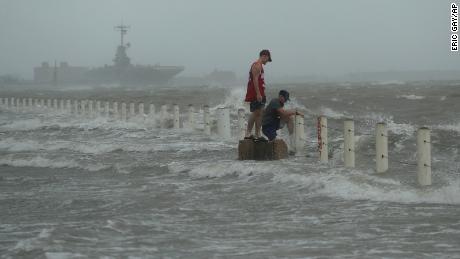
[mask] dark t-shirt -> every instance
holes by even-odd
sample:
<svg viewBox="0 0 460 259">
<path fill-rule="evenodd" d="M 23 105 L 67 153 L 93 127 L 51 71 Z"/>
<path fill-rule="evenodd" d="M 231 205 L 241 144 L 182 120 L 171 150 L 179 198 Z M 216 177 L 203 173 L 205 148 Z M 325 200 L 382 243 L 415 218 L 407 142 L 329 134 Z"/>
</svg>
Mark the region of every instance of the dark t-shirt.
<svg viewBox="0 0 460 259">
<path fill-rule="evenodd" d="M 273 98 L 270 102 L 265 109 L 263 114 L 262 123 L 263 126 L 270 125 L 277 125 L 279 124 L 280 116 L 277 111 L 278 109 L 283 107 L 285 105 L 281 103 L 280 102 L 278 98 Z"/>
</svg>

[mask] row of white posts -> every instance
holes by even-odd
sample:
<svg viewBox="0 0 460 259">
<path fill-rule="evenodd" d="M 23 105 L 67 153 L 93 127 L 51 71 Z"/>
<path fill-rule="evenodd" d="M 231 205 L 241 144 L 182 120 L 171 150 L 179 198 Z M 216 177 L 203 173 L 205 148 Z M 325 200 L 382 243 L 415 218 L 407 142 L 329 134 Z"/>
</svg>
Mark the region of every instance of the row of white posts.
<svg viewBox="0 0 460 259">
<path fill-rule="evenodd" d="M 120 119 L 123 121 L 136 116 L 136 110 L 135 103 L 131 102 L 128 107 L 125 101 L 120 104 L 115 101 L 111 103 L 107 101 L 103 102 L 98 100 L 76 100 L 24 98 L 12 98 L 0 98 L 1 104 L 5 106 L 18 108 L 25 107 L 38 107 L 51 109 L 81 115 L 92 117 L 103 115 L 108 117 L 111 115 L 116 119 Z M 230 109 L 226 107 L 216 109 L 217 133 L 222 139 L 231 139 L 232 135 L 231 132 Z M 303 117 L 296 116 L 295 121 L 295 141 L 293 149 L 297 151 L 297 155 L 305 154 L 305 149 L 304 122 Z M 238 109 L 238 120 L 237 135 L 239 140 L 244 139 L 246 128 L 246 109 Z M 210 135 L 212 123 L 209 106 L 204 106 L 203 111 L 203 130 L 206 135 Z M 167 105 L 162 105 L 159 114 L 160 128 L 167 128 L 171 117 Z M 172 127 L 176 129 L 181 128 L 180 117 L 180 107 L 175 103 L 172 108 Z M 189 129 L 196 129 L 195 110 L 192 104 L 188 106 L 187 125 Z M 144 103 L 138 103 L 137 114 L 141 117 L 151 116 L 155 115 L 155 104 L 150 104 L 148 114 L 145 114 Z"/>
<path fill-rule="evenodd" d="M 37 107 L 51 109 L 64 112 L 72 113 L 78 115 L 86 115 L 93 117 L 103 115 L 108 117 L 112 115 L 116 119 L 120 119 L 125 121 L 130 117 L 136 117 L 135 103 L 131 102 L 128 108 L 125 102 L 119 103 L 115 101 L 111 103 L 107 101 L 103 102 L 98 100 L 78 100 L 48 99 L 26 98 L 0 98 L 0 104 L 4 107 L 12 108 L 16 109 Z M 227 139 L 231 139 L 230 114 L 229 108 L 224 107 L 217 110 L 217 132 L 220 137 Z M 206 135 L 211 135 L 211 125 L 212 127 L 210 109 L 206 104 L 203 108 L 203 130 Z M 171 115 L 168 111 L 168 105 L 162 105 L 160 109 L 160 127 L 167 128 Z M 195 129 L 197 124 L 195 117 L 195 109 L 193 105 L 188 105 L 187 124 L 188 128 Z M 139 103 L 137 111 L 140 117 L 155 116 L 155 105 L 150 103 L 148 114 L 145 114 L 145 108 L 144 103 Z M 172 116 L 173 126 L 176 129 L 180 128 L 180 110 L 178 105 L 174 103 Z"/>
<path fill-rule="evenodd" d="M 22 98 L 22 99 L 9 98 L 0 98 L 0 105 L 8 107 L 45 107 L 76 114 L 93 116 L 101 114 L 109 117 L 111 112 L 114 118 L 119 118 L 118 102 L 113 102 L 111 111 L 109 101 L 105 101 L 103 110 L 101 106 L 101 101 L 95 101 L 95 107 L 93 107 L 94 101 L 90 100 L 74 100 L 72 108 L 71 100 L 67 100 L 47 99 L 45 104 L 45 99 Z M 431 159 L 430 130 L 427 128 L 420 128 L 417 133 L 417 168 L 418 182 L 422 185 L 431 185 Z M 381 173 L 388 171 L 388 138 L 386 126 L 383 122 L 376 125 L 376 172 Z M 354 124 L 354 120 L 344 120 L 344 163 L 347 168 L 355 168 Z M 304 129 L 304 117 L 296 115 L 294 119 L 294 139 L 293 148 L 297 156 L 301 156 L 305 155 L 306 149 L 306 141 Z M 217 134 L 224 139 L 231 139 L 231 132 L 230 111 L 228 107 L 217 108 L 216 114 L 217 120 Z M 318 120 L 320 159 L 321 162 L 328 162 L 328 137 L 327 117 L 321 115 Z M 244 138 L 246 128 L 245 123 L 246 109 L 238 109 L 237 135 L 239 140 Z M 204 106 L 203 113 L 203 130 L 206 135 L 211 135 L 211 119 L 209 106 Z M 135 103 L 130 103 L 128 113 L 126 103 L 122 101 L 121 106 L 121 118 L 124 122 L 128 116 L 132 117 L 136 116 L 135 107 Z M 162 105 L 160 111 L 160 126 L 166 129 L 168 120 L 170 116 L 167 105 Z M 179 106 L 175 104 L 173 107 L 173 128 L 180 129 L 180 111 Z M 189 105 L 188 110 L 188 127 L 195 130 L 195 111 L 193 105 Z M 145 116 L 143 103 L 138 103 L 138 115 Z M 155 108 L 154 104 L 150 104 L 149 109 L 149 116 L 155 115 Z"/>
<path fill-rule="evenodd" d="M 418 183 L 423 186 L 431 185 L 431 150 L 430 131 L 427 127 L 418 128 L 417 135 L 417 175 Z M 385 123 L 377 123 L 375 135 L 376 137 L 376 171 L 379 173 L 383 173 L 387 171 L 389 167 L 388 152 L 388 135 Z M 352 120 L 344 120 L 344 142 L 343 155 L 345 167 L 351 168 L 355 168 L 354 121 Z M 320 128 L 320 141 L 319 145 L 320 149 L 320 158 L 321 162 L 328 162 L 328 150 L 327 127 L 327 119 L 325 116 L 321 116 L 318 121 L 321 124 L 317 127 Z"/>
</svg>

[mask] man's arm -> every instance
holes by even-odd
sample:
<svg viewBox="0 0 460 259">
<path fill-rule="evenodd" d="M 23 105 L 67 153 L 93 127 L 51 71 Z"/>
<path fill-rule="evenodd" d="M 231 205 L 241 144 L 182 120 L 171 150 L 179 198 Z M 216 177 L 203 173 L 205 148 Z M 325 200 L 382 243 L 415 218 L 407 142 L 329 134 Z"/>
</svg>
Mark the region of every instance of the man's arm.
<svg viewBox="0 0 460 259">
<path fill-rule="evenodd" d="M 278 113 L 282 116 L 287 117 L 294 115 L 299 115 L 303 116 L 303 114 L 295 110 L 285 110 L 284 108 L 281 108 L 277 109 Z"/>
<path fill-rule="evenodd" d="M 261 64 L 256 63 L 256 64 L 253 65 L 252 70 L 252 77 L 255 90 L 257 99 L 259 102 L 262 101 L 262 97 L 259 90 L 259 83 L 258 78 L 261 73 Z"/>
</svg>

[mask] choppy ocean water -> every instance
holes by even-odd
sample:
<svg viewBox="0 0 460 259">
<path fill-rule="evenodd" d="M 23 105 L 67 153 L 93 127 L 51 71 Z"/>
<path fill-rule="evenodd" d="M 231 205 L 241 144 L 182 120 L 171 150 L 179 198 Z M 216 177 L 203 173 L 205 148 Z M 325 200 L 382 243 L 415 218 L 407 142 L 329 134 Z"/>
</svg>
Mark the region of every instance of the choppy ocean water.
<svg viewBox="0 0 460 259">
<path fill-rule="evenodd" d="M 0 255 L 5 258 L 111 258 L 435 258 L 460 258 L 460 165 L 458 154 L 460 146 L 460 82 L 422 82 L 406 84 L 393 82 L 388 84 L 369 84 L 291 85 L 273 86 L 269 94 L 273 95 L 278 88 L 287 88 L 294 98 L 290 105 L 306 112 L 306 130 L 309 140 L 316 141 L 316 116 L 321 113 L 329 117 L 331 152 L 331 162 L 320 165 L 314 142 L 307 145 L 308 157 L 291 157 L 282 161 L 259 162 L 237 160 L 236 139 L 225 141 L 214 135 L 207 137 L 199 130 L 177 129 L 159 129 L 151 119 L 137 118 L 122 122 L 101 116 L 90 118 L 44 109 L 22 109 L 0 108 Z M 48 91 L 0 91 L 1 96 L 39 96 L 88 97 L 96 99 L 150 101 L 158 105 L 178 103 L 184 111 L 189 103 L 211 105 L 211 111 L 220 105 L 232 106 L 232 125 L 236 125 L 236 109 L 242 105 L 243 87 L 227 89 L 196 88 L 192 90 L 164 89 L 154 92 L 117 91 L 108 96 L 90 90 Z M 416 185 L 415 151 L 415 130 L 423 125 L 432 129 L 433 186 L 421 188 Z M 389 133 L 390 171 L 384 174 L 375 174 L 373 130 L 376 122 L 387 122 Z M 343 137 L 340 131 L 344 118 L 354 118 L 356 125 L 356 169 L 344 169 L 341 152 Z"/>
</svg>

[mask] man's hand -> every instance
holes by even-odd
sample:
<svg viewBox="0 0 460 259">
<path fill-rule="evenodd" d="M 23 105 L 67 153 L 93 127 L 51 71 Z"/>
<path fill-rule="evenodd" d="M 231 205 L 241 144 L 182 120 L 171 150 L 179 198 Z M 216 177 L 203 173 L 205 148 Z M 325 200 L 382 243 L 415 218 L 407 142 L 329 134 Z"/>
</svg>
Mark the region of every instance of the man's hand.
<svg viewBox="0 0 460 259">
<path fill-rule="evenodd" d="M 296 111 L 295 115 L 299 115 L 303 117 L 304 117 L 304 114 L 300 112 Z"/>
<path fill-rule="evenodd" d="M 257 100 L 258 102 L 262 102 L 262 98 L 263 99 L 260 93 L 257 93 Z"/>
</svg>

